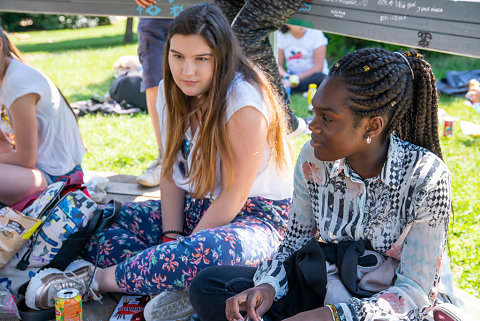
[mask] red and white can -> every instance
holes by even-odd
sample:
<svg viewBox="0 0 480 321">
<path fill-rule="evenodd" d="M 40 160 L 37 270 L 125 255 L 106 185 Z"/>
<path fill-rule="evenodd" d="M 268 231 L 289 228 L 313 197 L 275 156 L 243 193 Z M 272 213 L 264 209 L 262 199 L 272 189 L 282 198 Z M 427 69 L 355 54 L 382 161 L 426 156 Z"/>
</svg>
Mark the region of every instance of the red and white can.
<svg viewBox="0 0 480 321">
<path fill-rule="evenodd" d="M 454 136 L 453 135 L 453 129 L 455 121 L 455 119 L 450 117 L 447 117 L 444 121 L 444 127 L 443 136 L 448 137 Z"/>
</svg>

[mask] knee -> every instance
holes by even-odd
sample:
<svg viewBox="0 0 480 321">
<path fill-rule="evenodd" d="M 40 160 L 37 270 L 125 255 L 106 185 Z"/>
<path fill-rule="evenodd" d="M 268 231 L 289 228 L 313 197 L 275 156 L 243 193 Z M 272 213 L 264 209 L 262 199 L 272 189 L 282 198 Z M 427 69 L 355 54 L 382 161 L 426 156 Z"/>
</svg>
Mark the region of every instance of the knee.
<svg viewBox="0 0 480 321">
<path fill-rule="evenodd" d="M 190 285 L 189 292 L 190 301 L 195 309 L 199 306 L 200 303 L 204 301 L 207 290 L 212 287 L 211 283 L 214 276 L 219 273 L 217 271 L 218 266 L 213 266 L 202 270 L 195 276 Z"/>
</svg>

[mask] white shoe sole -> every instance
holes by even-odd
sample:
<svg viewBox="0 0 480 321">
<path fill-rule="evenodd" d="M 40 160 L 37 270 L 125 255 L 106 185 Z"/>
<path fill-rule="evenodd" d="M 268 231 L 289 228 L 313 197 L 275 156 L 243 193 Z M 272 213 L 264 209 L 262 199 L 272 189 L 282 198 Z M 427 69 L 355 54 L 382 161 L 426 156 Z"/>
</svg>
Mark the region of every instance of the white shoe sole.
<svg viewBox="0 0 480 321">
<path fill-rule="evenodd" d="M 188 295 L 183 297 L 175 298 L 173 300 L 162 293 L 158 296 L 157 296 L 147 303 L 144 310 L 144 317 L 146 321 L 189 321 L 194 312 L 193 308 L 190 303 Z M 159 302 L 163 300 L 165 302 Z"/>
<path fill-rule="evenodd" d="M 35 310 L 40 310 L 40 309 L 36 307 L 35 302 L 36 295 L 36 291 L 42 284 L 42 279 L 47 275 L 53 273 L 63 273 L 59 270 L 54 268 L 48 268 L 43 270 L 42 270 L 35 274 L 35 275 L 30 281 L 27 287 L 27 289 L 25 295 L 25 302 L 27 306 L 28 307 Z"/>
</svg>

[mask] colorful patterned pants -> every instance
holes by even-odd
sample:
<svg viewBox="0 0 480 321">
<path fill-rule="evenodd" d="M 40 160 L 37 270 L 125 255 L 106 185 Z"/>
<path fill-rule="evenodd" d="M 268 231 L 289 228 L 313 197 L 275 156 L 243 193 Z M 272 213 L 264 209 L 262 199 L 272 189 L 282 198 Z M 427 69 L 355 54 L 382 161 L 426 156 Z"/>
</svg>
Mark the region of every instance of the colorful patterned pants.
<svg viewBox="0 0 480 321">
<path fill-rule="evenodd" d="M 274 201 L 258 197 L 248 199 L 244 207 L 231 223 L 221 227 L 201 231 L 185 237 L 179 236 L 177 241 L 159 244 L 159 237 L 162 232 L 162 218 L 160 201 L 152 201 L 124 203 L 113 225 L 91 238 L 84 257 L 91 262 L 97 262 L 99 267 L 106 267 L 118 264 L 116 271 L 116 282 L 123 292 L 134 294 L 153 294 L 168 290 L 179 290 L 188 286 L 193 278 L 200 270 L 212 265 L 237 265 L 256 266 L 260 261 L 269 259 L 276 250 L 282 239 L 286 228 L 287 218 L 290 207 L 290 199 Z M 185 208 L 186 220 L 184 230 L 188 235 L 193 230 L 211 203 L 211 199 L 194 199 L 187 195 L 185 199 Z M 112 212 L 112 206 L 108 205 L 105 209 L 106 213 Z"/>
</svg>

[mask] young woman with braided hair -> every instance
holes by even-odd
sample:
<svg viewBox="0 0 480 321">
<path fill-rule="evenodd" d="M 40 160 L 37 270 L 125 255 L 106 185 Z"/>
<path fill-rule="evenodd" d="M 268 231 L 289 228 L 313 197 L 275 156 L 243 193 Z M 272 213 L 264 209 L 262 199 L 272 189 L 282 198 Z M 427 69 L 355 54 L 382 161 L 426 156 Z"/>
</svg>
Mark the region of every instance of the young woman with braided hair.
<svg viewBox="0 0 480 321">
<path fill-rule="evenodd" d="M 443 161 L 438 138 L 436 85 L 431 68 L 421 55 L 413 51 L 399 53 L 374 48 L 359 50 L 348 54 L 333 65 L 327 79 L 322 83 L 313 100 L 315 117 L 309 126 L 313 137 L 301 150 L 295 170 L 294 196 L 285 238 L 273 260 L 262 262 L 257 268 L 241 267 L 211 267 L 199 273 L 190 288 L 190 300 L 202 320 L 242 320 L 246 313 L 251 320 L 374 320 L 419 320 L 441 301 L 452 297 L 451 275 L 445 250 L 451 202 L 451 175 Z M 311 232 L 315 227 L 322 242 L 312 239 Z"/>
</svg>

